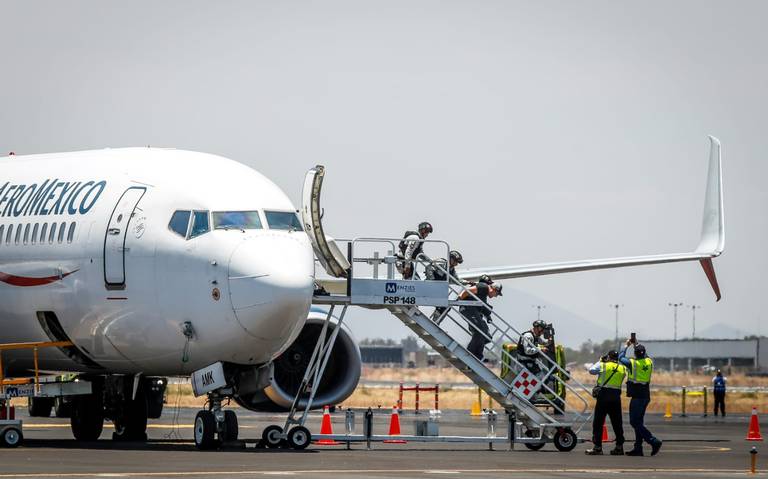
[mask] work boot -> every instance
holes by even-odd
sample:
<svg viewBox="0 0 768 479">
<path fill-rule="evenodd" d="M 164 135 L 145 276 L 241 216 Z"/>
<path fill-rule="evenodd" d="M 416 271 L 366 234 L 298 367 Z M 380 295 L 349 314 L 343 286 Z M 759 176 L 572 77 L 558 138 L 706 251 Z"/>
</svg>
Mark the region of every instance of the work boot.
<svg viewBox="0 0 768 479">
<path fill-rule="evenodd" d="M 642 448 L 633 448 L 632 450 L 625 452 L 626 457 L 627 456 L 644 456 L 644 454 Z"/>
<path fill-rule="evenodd" d="M 586 456 L 587 455 L 603 455 L 603 451 L 601 446 L 595 446 L 591 449 L 589 449 L 585 451 Z"/>
<path fill-rule="evenodd" d="M 655 440 L 652 444 L 651 456 L 655 456 L 658 453 L 662 446 L 662 441 L 658 439 L 655 439 Z"/>
<path fill-rule="evenodd" d="M 613 456 L 620 455 L 624 455 L 624 452 L 623 445 L 616 445 L 615 448 L 610 451 L 610 455 L 615 455 Z"/>
</svg>

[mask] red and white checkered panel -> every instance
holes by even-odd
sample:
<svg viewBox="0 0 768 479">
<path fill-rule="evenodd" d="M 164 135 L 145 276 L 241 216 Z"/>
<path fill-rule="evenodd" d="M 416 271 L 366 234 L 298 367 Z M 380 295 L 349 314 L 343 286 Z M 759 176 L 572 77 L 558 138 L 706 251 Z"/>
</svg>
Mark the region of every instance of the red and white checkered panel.
<svg viewBox="0 0 768 479">
<path fill-rule="evenodd" d="M 540 389 L 541 385 L 540 381 L 536 376 L 526 369 L 523 369 L 511 383 L 517 392 L 528 400 Z"/>
</svg>

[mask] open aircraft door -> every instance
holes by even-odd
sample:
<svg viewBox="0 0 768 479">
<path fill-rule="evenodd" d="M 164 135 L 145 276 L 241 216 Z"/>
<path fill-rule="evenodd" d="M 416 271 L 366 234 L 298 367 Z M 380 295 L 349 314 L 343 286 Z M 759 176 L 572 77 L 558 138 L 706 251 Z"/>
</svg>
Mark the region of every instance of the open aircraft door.
<svg viewBox="0 0 768 479">
<path fill-rule="evenodd" d="M 325 236 L 321 220 L 322 220 L 323 212 L 320 206 L 320 197 L 322 184 L 324 176 L 324 168 L 321 164 L 309 170 L 305 177 L 302 193 L 302 206 L 301 213 L 303 226 L 311 241 L 317 258 L 328 274 L 337 278 L 346 278 L 350 265 L 345 256 L 340 250 L 334 240 Z"/>
</svg>

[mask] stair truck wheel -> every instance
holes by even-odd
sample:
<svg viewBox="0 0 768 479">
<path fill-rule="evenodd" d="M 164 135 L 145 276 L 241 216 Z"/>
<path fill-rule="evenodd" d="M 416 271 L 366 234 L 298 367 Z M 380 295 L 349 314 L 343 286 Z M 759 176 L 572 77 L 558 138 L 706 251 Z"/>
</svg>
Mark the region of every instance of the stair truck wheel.
<svg viewBox="0 0 768 479">
<path fill-rule="evenodd" d="M 201 450 L 209 450 L 218 446 L 218 442 L 216 439 L 216 423 L 214 415 L 211 411 L 201 410 L 196 415 L 194 426 L 194 438 L 196 447 Z"/>
<path fill-rule="evenodd" d="M 46 397 L 28 397 L 28 413 L 30 417 L 50 417 L 51 411 L 54 405 L 54 399 Z"/>
<path fill-rule="evenodd" d="M 237 416 L 235 412 L 231 410 L 224 410 L 224 428 L 223 441 L 228 442 L 232 442 L 237 441 L 239 433 L 238 423 Z"/>
<path fill-rule="evenodd" d="M 545 445 L 544 441 L 540 443 L 524 443 L 525 447 L 533 451 L 537 451 L 541 449 L 545 446 Z M 526 430 L 525 432 L 525 436 L 528 437 L 534 437 L 534 433 L 530 430 Z"/>
<path fill-rule="evenodd" d="M 280 448 L 282 445 L 282 438 L 280 437 L 282 433 L 282 428 L 277 425 L 270 425 L 264 429 L 262 435 L 262 439 L 265 445 L 269 448 Z"/>
<path fill-rule="evenodd" d="M 2 431 L 1 440 L 4 447 L 12 448 L 17 447 L 23 442 L 23 435 L 20 429 L 15 427 L 9 427 Z"/>
<path fill-rule="evenodd" d="M 564 452 L 568 452 L 572 450 L 576 447 L 578 441 L 575 433 L 569 428 L 563 428 L 558 430 L 554 436 L 553 440 L 555 448 L 559 451 Z"/>
<path fill-rule="evenodd" d="M 65 400 L 61 397 L 56 397 L 53 405 L 55 417 L 60 418 L 71 418 L 71 403 Z"/>
<path fill-rule="evenodd" d="M 306 448 L 310 444 L 311 440 L 311 433 L 306 427 L 302 426 L 296 426 L 289 431 L 287 440 L 290 447 L 296 450 L 302 450 Z"/>
</svg>

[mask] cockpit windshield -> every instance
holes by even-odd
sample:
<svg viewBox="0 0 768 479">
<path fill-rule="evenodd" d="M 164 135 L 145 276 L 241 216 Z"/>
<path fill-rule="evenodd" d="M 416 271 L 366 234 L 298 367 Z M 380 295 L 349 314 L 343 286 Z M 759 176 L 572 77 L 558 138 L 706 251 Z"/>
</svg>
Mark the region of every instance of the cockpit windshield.
<svg viewBox="0 0 768 479">
<path fill-rule="evenodd" d="M 295 212 L 265 211 L 266 219 L 270 229 L 283 230 L 299 231 L 303 230 L 302 225 Z"/>
<path fill-rule="evenodd" d="M 228 212 L 214 212 L 212 213 L 214 229 L 262 229 L 262 225 L 258 211 L 230 211 Z"/>
</svg>

